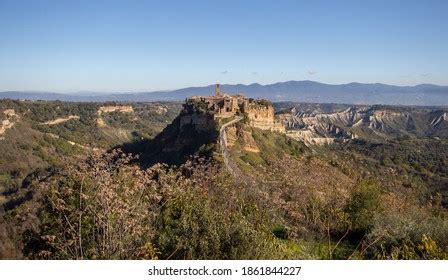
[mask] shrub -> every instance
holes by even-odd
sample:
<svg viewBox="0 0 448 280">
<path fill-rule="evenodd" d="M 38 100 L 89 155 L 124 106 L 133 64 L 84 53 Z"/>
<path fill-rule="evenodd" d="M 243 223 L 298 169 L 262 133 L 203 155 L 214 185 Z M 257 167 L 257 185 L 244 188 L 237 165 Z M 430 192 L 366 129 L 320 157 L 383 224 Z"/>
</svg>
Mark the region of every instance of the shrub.
<svg viewBox="0 0 448 280">
<path fill-rule="evenodd" d="M 351 193 L 350 198 L 347 204 L 345 211 L 349 214 L 349 218 L 351 223 L 352 230 L 362 232 L 367 232 L 372 228 L 375 215 L 378 215 L 381 210 L 380 199 L 380 189 L 374 184 L 370 182 L 361 182 Z"/>
<path fill-rule="evenodd" d="M 152 220 L 154 216 L 154 210 L 149 206 L 160 200 L 150 179 L 153 175 L 151 170 L 145 171 L 125 164 L 129 161 L 129 157 L 121 157 L 118 153 L 114 152 L 103 157 L 94 154 L 85 162 L 80 162 L 79 166 L 69 165 L 47 183 L 40 187 L 43 194 L 39 215 L 41 223 L 39 232 L 33 233 L 29 231 L 24 235 L 26 246 L 25 250 L 30 258 L 71 259 L 120 259 L 139 258 L 140 250 L 150 242 L 153 235 Z M 119 157 L 115 162 L 111 159 Z"/>
<path fill-rule="evenodd" d="M 158 231 L 156 243 L 161 252 L 161 258 L 170 259 L 277 259 L 285 256 L 285 249 L 282 244 L 275 240 L 274 236 L 267 231 L 252 224 L 239 212 L 220 208 L 198 189 L 189 188 L 166 204 L 158 220 Z"/>
</svg>

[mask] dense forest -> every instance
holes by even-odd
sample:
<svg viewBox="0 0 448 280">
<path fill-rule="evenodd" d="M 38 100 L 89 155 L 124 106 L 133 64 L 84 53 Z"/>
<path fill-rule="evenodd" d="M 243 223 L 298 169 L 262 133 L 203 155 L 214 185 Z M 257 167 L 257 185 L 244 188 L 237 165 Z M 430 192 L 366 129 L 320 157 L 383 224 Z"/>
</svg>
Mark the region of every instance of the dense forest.
<svg viewBox="0 0 448 280">
<path fill-rule="evenodd" d="M 0 137 L 0 186 L 2 207 L 0 222 L 0 258 L 49 259 L 448 259 L 448 138 L 420 136 L 410 137 L 392 136 L 386 139 L 354 139 L 321 146 L 305 144 L 278 133 L 256 129 L 243 122 L 236 124 L 229 132 L 230 157 L 236 166 L 232 175 L 226 170 L 217 142 L 204 142 L 205 137 L 187 130 L 182 132 L 194 144 L 187 154 L 174 160 L 162 154 L 161 144 L 168 145 L 176 131 L 170 123 L 176 124 L 176 117 L 181 109 L 181 103 L 80 103 L 6 100 L 0 102 L 1 120 L 8 120 L 8 127 Z M 342 105 L 325 106 L 327 111 L 340 110 Z M 276 106 L 284 110 L 284 103 Z"/>
</svg>

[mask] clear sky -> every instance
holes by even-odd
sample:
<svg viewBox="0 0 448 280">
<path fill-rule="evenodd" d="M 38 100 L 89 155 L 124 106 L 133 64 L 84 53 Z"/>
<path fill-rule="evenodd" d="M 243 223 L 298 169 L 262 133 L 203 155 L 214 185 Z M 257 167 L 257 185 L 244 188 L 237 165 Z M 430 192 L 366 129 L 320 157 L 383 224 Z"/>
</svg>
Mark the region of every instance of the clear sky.
<svg viewBox="0 0 448 280">
<path fill-rule="evenodd" d="M 429 83 L 448 85 L 448 0 L 369 1 L 357 0 L 350 1 L 250 0 L 181 0 L 147 1 L 141 0 L 105 1 L 85 0 L 0 0 L 0 91 L 13 90 L 35 90 L 64 92 L 93 91 L 115 92 L 165 90 L 191 86 L 200 86 L 216 83 L 269 83 L 291 80 L 311 80 L 335 84 L 351 82 L 377 82 L 402 85 Z"/>
</svg>

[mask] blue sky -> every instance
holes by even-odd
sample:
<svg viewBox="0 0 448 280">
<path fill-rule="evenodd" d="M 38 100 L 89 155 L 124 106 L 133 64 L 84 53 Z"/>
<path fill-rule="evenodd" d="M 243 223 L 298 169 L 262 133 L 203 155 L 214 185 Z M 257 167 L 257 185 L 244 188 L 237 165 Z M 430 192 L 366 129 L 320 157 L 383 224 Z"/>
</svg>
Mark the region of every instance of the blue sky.
<svg viewBox="0 0 448 280">
<path fill-rule="evenodd" d="M 141 1 L 49 0 L 0 0 L 0 90 L 34 90 L 67 92 L 88 91 L 115 92 L 163 90 L 220 83 L 269 83 L 291 80 L 311 80 L 335 84 L 351 82 L 385 83 L 403 85 L 426 83 L 448 85 L 448 1 L 362 1 L 301 1 L 297 0 L 247 1 L 240 0 L 176 1 Z"/>
</svg>

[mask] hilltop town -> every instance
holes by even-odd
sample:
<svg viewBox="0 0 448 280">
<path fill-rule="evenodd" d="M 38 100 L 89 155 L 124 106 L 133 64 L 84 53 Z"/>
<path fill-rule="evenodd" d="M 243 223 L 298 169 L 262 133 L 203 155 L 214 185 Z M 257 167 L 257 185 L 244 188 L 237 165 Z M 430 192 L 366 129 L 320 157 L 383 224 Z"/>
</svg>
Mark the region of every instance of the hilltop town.
<svg viewBox="0 0 448 280">
<path fill-rule="evenodd" d="M 219 83 L 215 87 L 215 94 L 211 96 L 194 96 L 186 100 L 183 111 L 181 113 L 180 127 L 189 124 L 194 125 L 197 130 L 205 130 L 210 128 L 215 121 L 230 120 L 235 117 L 242 117 L 246 119 L 248 124 L 256 128 L 267 130 L 282 132 L 286 132 L 282 122 L 275 118 L 274 109 L 272 102 L 264 99 L 255 99 L 246 97 L 240 94 L 235 95 L 221 94 Z"/>
</svg>

